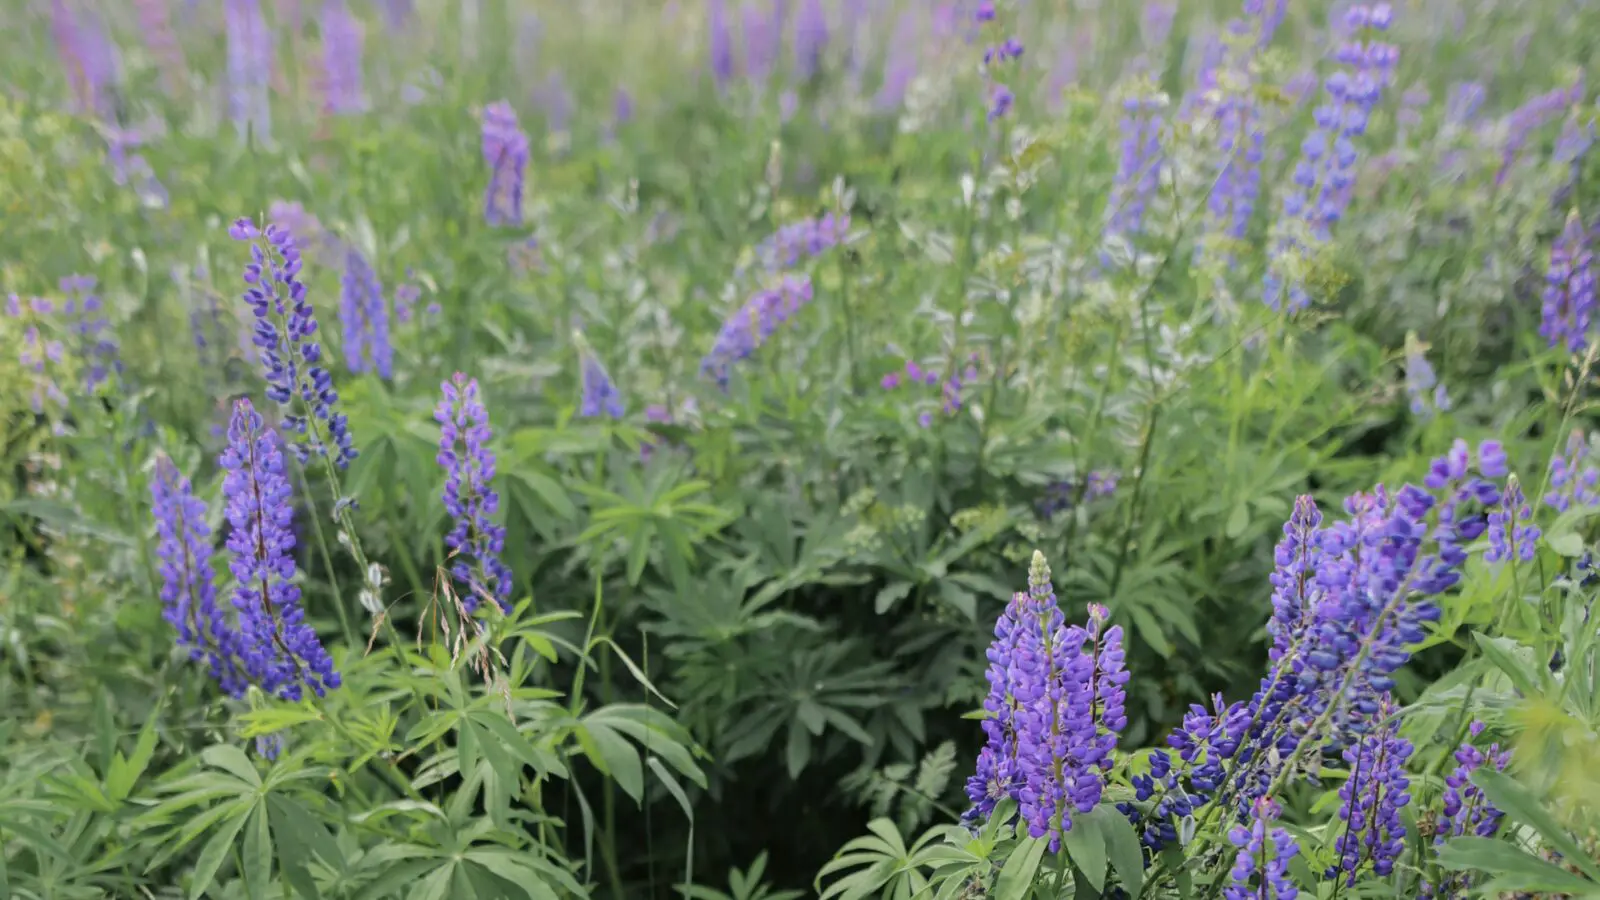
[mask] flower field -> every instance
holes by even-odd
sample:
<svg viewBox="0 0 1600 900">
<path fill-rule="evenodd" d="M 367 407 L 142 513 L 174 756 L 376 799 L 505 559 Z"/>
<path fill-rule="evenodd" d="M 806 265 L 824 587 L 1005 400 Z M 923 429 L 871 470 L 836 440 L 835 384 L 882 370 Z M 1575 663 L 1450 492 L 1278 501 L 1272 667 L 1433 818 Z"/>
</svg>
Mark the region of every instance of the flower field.
<svg viewBox="0 0 1600 900">
<path fill-rule="evenodd" d="M 1583 0 L 664 0 L 0 0 L 0 801 L 0 900 L 493 900 L 976 900 L 1600 897 L 1600 322 L 1596 322 L 1600 7 Z"/>
</svg>

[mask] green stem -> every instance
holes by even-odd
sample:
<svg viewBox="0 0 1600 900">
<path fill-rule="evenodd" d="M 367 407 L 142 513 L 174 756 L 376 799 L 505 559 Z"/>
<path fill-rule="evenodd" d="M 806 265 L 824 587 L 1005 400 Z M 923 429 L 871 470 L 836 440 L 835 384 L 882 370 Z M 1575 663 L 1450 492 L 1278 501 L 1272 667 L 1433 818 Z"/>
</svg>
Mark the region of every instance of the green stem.
<svg viewBox="0 0 1600 900">
<path fill-rule="evenodd" d="M 304 496 L 310 511 L 310 517 L 316 542 L 319 549 L 329 587 L 334 597 L 334 605 L 339 621 L 342 635 L 346 644 L 353 651 L 359 645 L 338 590 L 338 584 L 330 550 L 327 543 L 318 508 L 312 493 L 311 486 L 303 467 L 296 467 L 295 470 L 299 478 Z"/>
</svg>

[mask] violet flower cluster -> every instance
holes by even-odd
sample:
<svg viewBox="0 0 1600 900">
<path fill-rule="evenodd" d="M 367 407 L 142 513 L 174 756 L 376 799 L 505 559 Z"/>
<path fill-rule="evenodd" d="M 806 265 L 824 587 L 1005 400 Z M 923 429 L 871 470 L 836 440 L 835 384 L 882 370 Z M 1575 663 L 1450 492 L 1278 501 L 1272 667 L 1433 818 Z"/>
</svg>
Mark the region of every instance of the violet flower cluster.
<svg viewBox="0 0 1600 900">
<path fill-rule="evenodd" d="M 84 393 L 93 394 L 114 375 L 121 375 L 123 367 L 114 333 L 105 313 L 103 301 L 96 293 L 96 280 L 93 276 L 76 275 L 60 279 L 59 287 L 67 297 L 62 308 L 73 345 L 73 352 L 82 368 Z"/>
<path fill-rule="evenodd" d="M 1299 853 L 1298 841 L 1282 827 L 1268 829 L 1269 824 L 1281 813 L 1274 801 L 1263 798 L 1253 803 L 1248 821 L 1231 829 L 1227 838 L 1237 851 L 1223 895 L 1226 900 L 1293 900 L 1300 894 L 1289 875 L 1289 864 Z"/>
<path fill-rule="evenodd" d="M 1439 381 L 1421 346 L 1409 340 L 1404 365 L 1405 390 L 1409 400 L 1409 407 L 1412 414 L 1422 419 L 1432 418 L 1435 413 L 1446 412 L 1453 407 L 1445 385 Z"/>
<path fill-rule="evenodd" d="M 1014 37 L 1008 37 L 999 43 L 987 47 L 984 52 L 982 69 L 987 87 L 987 119 L 992 122 L 1006 115 L 1014 105 L 1015 95 L 1007 85 L 995 77 L 996 68 L 1020 58 L 1024 52 L 1024 46 Z M 995 0 L 978 0 L 973 16 L 981 30 L 989 30 L 996 18 Z"/>
<path fill-rule="evenodd" d="M 1385 723 L 1344 750 L 1343 758 L 1349 767 L 1349 776 L 1338 792 L 1341 802 L 1339 817 L 1343 824 L 1334 845 L 1336 859 L 1323 876 L 1331 880 L 1343 875 L 1349 888 L 1356 884 L 1358 871 L 1367 863 L 1378 876 L 1389 876 L 1405 847 L 1405 828 L 1399 811 L 1410 802 L 1408 775 L 1405 768 L 1413 749 L 1411 743 L 1397 735 L 1398 720 L 1391 705 L 1387 701 L 1379 712 Z"/>
<path fill-rule="evenodd" d="M 1119 478 L 1117 472 L 1106 470 L 1093 470 L 1081 479 L 1059 481 L 1046 486 L 1043 497 L 1036 503 L 1036 511 L 1041 518 L 1051 519 L 1063 512 L 1108 497 L 1115 492 Z"/>
<path fill-rule="evenodd" d="M 226 518 L 232 528 L 227 541 L 231 570 L 237 584 L 233 599 L 239 630 L 237 645 L 240 663 L 248 678 L 265 692 L 296 702 L 307 688 L 318 696 L 340 685 L 340 678 L 316 634 L 304 618 L 293 553 L 295 539 L 291 525 L 294 506 L 277 432 L 268 427 L 246 398 L 236 401 L 228 430 L 228 444 L 218 461 L 225 472 L 223 486 Z"/>
<path fill-rule="evenodd" d="M 482 153 L 491 174 L 484 201 L 485 221 L 492 226 L 520 226 L 523 221 L 523 199 L 525 174 L 529 158 L 529 139 L 521 129 L 515 112 L 507 101 L 501 100 L 484 107 L 482 118 Z"/>
<path fill-rule="evenodd" d="M 441 385 L 443 396 L 433 415 L 442 429 L 437 459 L 447 476 L 442 499 L 455 524 L 443 540 L 451 555 L 450 571 L 466 609 L 475 610 L 483 598 L 490 598 L 503 610 L 510 610 L 513 575 L 499 557 L 504 549 L 505 529 L 490 518 L 498 510 L 499 496 L 490 486 L 495 474 L 495 456 L 489 448 L 492 433 L 476 379 L 458 373 Z"/>
<path fill-rule="evenodd" d="M 1028 592 L 1016 594 L 996 623 L 994 642 L 987 651 L 990 692 L 984 703 L 986 744 L 978 755 L 975 774 L 967 780 L 966 792 L 974 807 L 965 815 L 969 821 L 988 816 L 1001 799 L 1013 798 L 1031 837 L 1048 839 L 1053 853 L 1060 845 L 1062 835 L 1073 827 L 1073 815 L 1089 812 L 1100 802 L 1119 730 L 1125 726 L 1124 695 L 1128 675 L 1123 667 L 1122 632 L 1119 626 L 1105 627 L 1108 616 L 1104 608 L 1090 608 L 1088 628 L 1066 624 L 1051 585 L 1051 572 L 1042 554 L 1036 551 L 1030 567 Z"/>
<path fill-rule="evenodd" d="M 1584 98 L 1584 83 L 1580 80 L 1568 87 L 1553 89 L 1533 97 L 1511 112 L 1504 123 L 1506 142 L 1502 150 L 1502 162 L 1495 179 L 1496 187 L 1502 186 L 1517 162 L 1528 139 L 1546 125 L 1560 118 L 1569 108 L 1582 102 Z"/>
<path fill-rule="evenodd" d="M 314 339 L 318 326 L 305 283 L 298 278 L 304 262 L 291 231 L 273 223 L 260 230 L 249 219 L 236 219 L 228 232 L 233 239 L 250 243 L 252 261 L 244 269 L 243 281 L 248 285 L 243 297 L 250 305 L 254 318 L 253 343 L 260 351 L 269 398 L 285 409 L 283 426 L 292 436 L 289 447 L 303 463 L 313 456 L 324 456 L 341 468 L 357 456 L 345 414 L 336 411 L 339 397 L 322 359 L 321 344 Z M 289 411 L 297 395 L 304 404 L 298 412 Z"/>
<path fill-rule="evenodd" d="M 1354 36 L 1339 47 L 1334 57 L 1343 68 L 1329 76 L 1324 86 L 1328 100 L 1314 112 L 1315 128 L 1303 141 L 1291 188 L 1284 199 L 1273 263 L 1266 277 L 1264 299 L 1271 308 L 1299 311 L 1311 304 L 1301 280 L 1292 273 L 1295 258 L 1330 240 L 1332 227 L 1342 216 L 1350 200 L 1358 158 L 1356 140 L 1365 134 L 1370 116 L 1397 66 L 1398 50 L 1392 45 L 1373 39 L 1361 40 L 1362 32 L 1386 32 L 1392 20 L 1392 9 L 1386 2 L 1371 6 L 1353 5 L 1345 12 L 1345 24 Z"/>
<path fill-rule="evenodd" d="M 342 331 L 341 342 L 347 370 L 355 374 L 371 372 L 386 380 L 392 376 L 393 355 L 387 306 L 378 276 L 364 255 L 353 246 L 346 246 L 344 253 L 344 270 L 341 285 L 340 319 Z"/>
<path fill-rule="evenodd" d="M 1345 499 L 1343 519 L 1327 523 L 1311 497 L 1299 497 L 1275 552 L 1269 671 L 1250 700 L 1225 704 L 1219 696 L 1210 708 L 1195 705 L 1167 741 L 1171 750 L 1152 753 L 1150 773 L 1133 777 L 1134 801 L 1118 805 L 1139 829 L 1142 842 L 1153 851 L 1171 844 L 1178 836 L 1177 824 L 1202 804 L 1217 802 L 1243 816 L 1257 798 L 1271 796 L 1287 779 L 1299 776 L 1324 752 L 1360 747 L 1376 750 L 1374 733 L 1384 737 L 1385 707 L 1398 670 L 1441 613 L 1431 598 L 1457 584 L 1468 545 L 1489 531 L 1488 514 L 1509 493 L 1494 482 L 1508 475 L 1505 454 L 1497 442 L 1485 441 L 1475 451 L 1459 440 L 1446 455 L 1434 461 L 1422 487 L 1409 484 L 1394 492 L 1381 486 Z M 1387 820 L 1372 841 L 1386 847 L 1397 832 Z"/>
<path fill-rule="evenodd" d="M 8 295 L 5 312 L 10 317 L 24 320 L 22 340 L 17 359 L 32 381 L 31 407 L 35 413 L 44 412 L 46 402 L 62 407 L 67 406 L 68 400 L 57 379 L 50 370 L 65 360 L 65 349 L 61 341 L 46 335 L 36 317 L 43 317 L 53 312 L 54 306 L 48 299 L 34 297 L 25 303 L 14 293 Z"/>
<path fill-rule="evenodd" d="M 966 368 L 960 371 L 952 368 L 947 375 L 942 375 L 936 370 L 923 367 L 913 360 L 906 360 L 903 372 L 891 372 L 883 376 L 879 385 L 886 391 L 895 391 L 903 384 L 909 387 L 938 387 L 942 412 L 948 417 L 962 410 L 964 404 L 963 390 L 979 381 L 978 358 L 977 352 L 968 356 Z M 932 412 L 924 411 L 918 417 L 919 424 L 925 428 L 932 426 Z"/>
<path fill-rule="evenodd" d="M 1505 814 L 1493 805 L 1471 779 L 1472 773 L 1488 764 L 1498 771 L 1504 769 L 1510 760 L 1510 753 L 1493 744 L 1486 750 L 1478 748 L 1471 742 L 1481 735 L 1486 726 L 1480 721 L 1474 721 L 1468 728 L 1468 739 L 1453 754 L 1458 766 L 1445 779 L 1440 818 L 1433 842 L 1435 847 L 1442 846 L 1452 838 L 1469 835 L 1484 838 L 1494 837 Z M 1471 886 L 1469 872 L 1446 872 L 1438 883 L 1424 879 L 1419 890 L 1419 900 L 1444 900 L 1464 895 Z"/>
<path fill-rule="evenodd" d="M 708 0 L 707 6 L 708 24 L 708 47 L 710 67 L 714 81 L 719 90 L 726 88 L 734 73 L 735 64 L 732 33 L 727 10 L 727 0 Z"/>
<path fill-rule="evenodd" d="M 595 418 L 603 415 L 615 419 L 621 419 L 625 410 L 621 394 L 603 364 L 590 348 L 584 347 L 581 352 L 581 392 L 579 416 L 585 418 Z"/>
<path fill-rule="evenodd" d="M 1108 201 L 1106 234 L 1129 238 L 1141 232 L 1147 206 L 1159 186 L 1163 160 L 1161 141 L 1164 103 L 1160 98 L 1131 96 L 1122 101 L 1123 115 L 1119 121 L 1120 151 L 1117 171 Z"/>
<path fill-rule="evenodd" d="M 762 265 L 769 270 L 793 268 L 805 259 L 818 257 L 841 243 L 847 235 L 850 224 L 850 215 L 829 212 L 814 219 L 803 220 L 781 227 L 755 247 L 755 255 Z"/>
<path fill-rule="evenodd" d="M 732 367 L 738 362 L 748 358 L 774 335 L 780 326 L 788 321 L 813 299 L 811 279 L 802 275 L 784 275 L 774 287 L 758 290 L 725 321 L 718 334 L 712 349 L 701 361 L 701 373 L 725 388 L 731 376 Z"/>
<path fill-rule="evenodd" d="M 1542 535 L 1540 528 L 1530 522 L 1533 514 L 1519 482 L 1513 477 L 1502 493 L 1500 502 L 1487 516 L 1489 549 L 1485 554 L 1485 561 L 1491 563 L 1505 562 L 1514 559 L 1524 562 L 1531 561 L 1535 556 L 1538 538 Z"/>
<path fill-rule="evenodd" d="M 229 115 L 240 137 L 252 135 L 259 141 L 271 140 L 271 114 L 269 88 L 274 50 L 272 36 L 261 8 L 260 0 L 224 0 L 224 14 L 226 33 L 227 79 Z"/>
<path fill-rule="evenodd" d="M 363 88 L 363 36 L 362 25 L 352 13 L 344 0 L 325 0 L 322 12 L 321 30 L 323 45 L 323 78 L 324 110 L 330 114 L 341 115 L 362 112 L 368 107 Z"/>
<path fill-rule="evenodd" d="M 212 541 L 205 503 L 194 496 L 190 482 L 166 456 L 159 457 L 150 486 L 157 534 L 156 555 L 159 560 L 162 583 L 159 596 L 163 603 L 163 618 L 177 630 L 179 645 L 186 648 L 191 661 L 203 661 L 224 692 L 235 698 L 242 696 L 250 683 L 240 665 L 240 637 L 222 607 L 218 605 L 211 561 Z"/>
<path fill-rule="evenodd" d="M 168 4 L 162 0 L 135 0 L 134 6 L 141 33 L 148 49 L 161 68 L 164 87 L 169 94 L 179 91 L 187 79 L 188 70 L 182 47 L 172 27 L 168 14 Z"/>
<path fill-rule="evenodd" d="M 51 0 L 51 33 L 78 111 L 108 121 L 113 120 L 112 97 L 112 83 L 115 76 L 115 46 L 110 40 L 99 17 L 90 9 L 75 9 L 65 0 Z"/>
<path fill-rule="evenodd" d="M 1596 466 L 1600 458 L 1600 446 L 1591 443 L 1581 430 L 1575 429 L 1569 434 L 1564 449 L 1552 455 L 1549 473 L 1549 489 L 1543 498 L 1544 503 L 1559 512 L 1565 512 L 1575 506 L 1585 508 L 1600 505 L 1600 467 Z"/>
<path fill-rule="evenodd" d="M 1591 338 L 1596 302 L 1596 277 L 1592 250 L 1589 244 L 1589 238 L 1577 213 L 1573 211 L 1568 217 L 1561 233 L 1552 246 L 1542 299 L 1540 333 L 1552 347 L 1562 347 L 1573 353 L 1583 352 Z"/>
<path fill-rule="evenodd" d="M 803 81 L 811 79 L 819 70 L 829 36 L 828 25 L 823 0 L 799 0 L 800 5 L 797 11 L 794 24 L 793 49 L 796 76 Z"/>
</svg>

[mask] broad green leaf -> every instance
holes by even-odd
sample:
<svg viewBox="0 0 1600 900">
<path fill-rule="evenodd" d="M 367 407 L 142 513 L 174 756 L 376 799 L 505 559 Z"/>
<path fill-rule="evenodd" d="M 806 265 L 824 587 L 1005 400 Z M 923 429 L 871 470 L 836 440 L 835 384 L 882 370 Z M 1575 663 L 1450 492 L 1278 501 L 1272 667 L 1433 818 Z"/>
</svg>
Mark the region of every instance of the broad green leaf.
<svg viewBox="0 0 1600 900">
<path fill-rule="evenodd" d="M 1564 860 L 1576 866 L 1592 879 L 1600 883 L 1600 863 L 1582 849 L 1566 830 L 1559 825 L 1554 818 L 1519 782 L 1499 771 L 1481 767 L 1472 773 L 1472 779 L 1483 791 L 1486 798 L 1503 812 L 1537 831 L 1548 847 L 1560 853 Z"/>
<path fill-rule="evenodd" d="M 267 890 L 271 875 L 271 866 L 273 847 L 269 826 L 269 815 L 264 805 L 258 803 L 248 817 L 244 830 L 242 853 L 242 875 L 248 895 L 254 900 L 267 900 Z"/>
<path fill-rule="evenodd" d="M 129 796 L 133 788 L 148 766 L 153 756 L 157 738 L 156 726 L 162 707 L 159 702 L 147 715 L 147 719 L 138 736 L 133 755 L 126 759 L 119 753 L 114 757 L 108 773 L 106 787 L 111 799 L 120 802 Z"/>
<path fill-rule="evenodd" d="M 219 827 L 201 851 L 191 875 L 189 900 L 198 900 L 210 887 L 219 869 L 232 848 L 248 814 L 247 810 L 242 811 L 230 818 Z"/>
<path fill-rule="evenodd" d="M 259 788 L 262 784 L 259 772 L 242 749 L 233 745 L 219 744 L 206 748 L 201 754 L 201 759 L 208 765 L 228 772 L 252 787 Z"/>
<path fill-rule="evenodd" d="M 637 751 L 625 738 L 607 724 L 589 719 L 576 731 L 583 751 L 597 767 L 609 774 L 626 793 L 637 802 L 641 802 L 643 794 L 643 767 Z"/>
<path fill-rule="evenodd" d="M 1048 840 L 1024 836 L 1012 850 L 996 882 L 994 896 L 995 900 L 1023 900 L 1029 892 L 1048 846 Z"/>
<path fill-rule="evenodd" d="M 1438 851 L 1437 857 L 1440 865 L 1450 870 L 1481 871 L 1493 876 L 1510 876 L 1509 880 L 1517 889 L 1527 891 L 1575 893 L 1584 896 L 1593 896 L 1599 886 L 1503 841 L 1469 836 L 1454 838 Z"/>
<path fill-rule="evenodd" d="M 1138 897 L 1143 886 L 1144 864 L 1140 842 L 1132 824 L 1112 807 L 1100 806 L 1087 815 L 1104 839 L 1111 868 L 1120 878 L 1128 895 Z"/>
<path fill-rule="evenodd" d="M 1063 836 L 1063 846 L 1075 867 L 1098 892 L 1104 890 L 1107 867 L 1107 849 L 1105 840 L 1092 821 L 1086 822 L 1080 817 Z"/>
</svg>

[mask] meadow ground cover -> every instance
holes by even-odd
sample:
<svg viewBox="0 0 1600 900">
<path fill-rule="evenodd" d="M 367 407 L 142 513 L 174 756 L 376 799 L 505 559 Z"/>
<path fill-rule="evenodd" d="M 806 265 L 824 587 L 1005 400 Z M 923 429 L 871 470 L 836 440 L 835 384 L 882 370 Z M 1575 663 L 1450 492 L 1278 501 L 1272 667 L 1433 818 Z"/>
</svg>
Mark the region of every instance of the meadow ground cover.
<svg viewBox="0 0 1600 900">
<path fill-rule="evenodd" d="M 1600 204 L 1594 88 L 1600 8 L 1582 0 L 1101 3 L 1088 0 L 133 0 L 0 0 L 0 454 L 0 898 L 904 898 L 1600 897 L 1600 677 L 1596 273 Z"/>
</svg>

